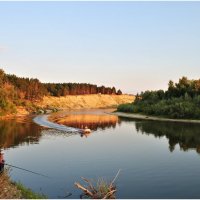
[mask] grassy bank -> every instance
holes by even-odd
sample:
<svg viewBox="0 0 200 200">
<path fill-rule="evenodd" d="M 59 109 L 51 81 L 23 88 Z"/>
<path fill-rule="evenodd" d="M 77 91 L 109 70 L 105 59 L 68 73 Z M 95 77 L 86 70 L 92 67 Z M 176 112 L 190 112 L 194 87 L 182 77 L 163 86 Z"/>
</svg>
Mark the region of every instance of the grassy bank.
<svg viewBox="0 0 200 200">
<path fill-rule="evenodd" d="M 12 183 L 8 175 L 7 171 L 4 171 L 4 172 L 0 174 L 0 199 L 17 199 L 22 198 L 21 192 L 17 189 L 16 185 Z"/>
<path fill-rule="evenodd" d="M 25 187 L 23 184 L 19 183 L 13 183 L 19 191 L 21 195 L 22 198 L 29 199 L 47 199 L 47 195 L 46 197 L 45 195 L 34 192 L 30 189 Z"/>
<path fill-rule="evenodd" d="M 30 189 L 25 187 L 25 186 L 20 183 L 12 182 L 10 179 L 8 170 L 4 170 L 4 172 L 0 174 L 0 187 L 1 185 L 0 192 L 0 199 L 45 199 L 47 198 L 45 195 L 34 192 Z"/>
</svg>

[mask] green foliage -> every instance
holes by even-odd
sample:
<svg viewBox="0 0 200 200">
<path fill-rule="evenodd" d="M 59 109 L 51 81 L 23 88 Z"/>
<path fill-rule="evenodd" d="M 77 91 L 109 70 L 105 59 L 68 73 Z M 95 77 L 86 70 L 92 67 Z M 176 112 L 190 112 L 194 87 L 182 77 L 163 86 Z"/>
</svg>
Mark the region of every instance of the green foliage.
<svg viewBox="0 0 200 200">
<path fill-rule="evenodd" d="M 31 189 L 27 188 L 20 183 L 15 183 L 16 186 L 19 191 L 20 189 L 21 195 L 22 193 L 22 198 L 25 199 L 47 199 L 47 197 L 45 195 L 33 192 Z"/>
<path fill-rule="evenodd" d="M 160 90 L 156 91 L 146 91 L 137 96 L 136 100 L 131 104 L 123 104 L 118 107 L 118 111 L 134 113 L 143 113 L 149 115 L 161 116 L 165 116 L 171 118 L 194 119 L 200 119 L 200 80 L 189 80 L 185 77 L 182 77 L 179 82 L 175 84 L 171 81 L 169 81 L 168 87 L 167 91 Z"/>
</svg>

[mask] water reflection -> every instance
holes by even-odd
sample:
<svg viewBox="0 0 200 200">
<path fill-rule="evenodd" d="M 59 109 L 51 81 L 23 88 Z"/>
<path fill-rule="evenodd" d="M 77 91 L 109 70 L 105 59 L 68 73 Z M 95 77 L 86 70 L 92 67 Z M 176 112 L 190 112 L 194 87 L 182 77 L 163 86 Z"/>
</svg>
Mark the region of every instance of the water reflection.
<svg viewBox="0 0 200 200">
<path fill-rule="evenodd" d="M 156 137 L 161 137 L 165 136 L 168 140 L 169 144 L 169 151 L 173 152 L 177 144 L 179 145 L 181 150 L 186 151 L 190 149 L 195 149 L 200 154 L 200 125 L 196 124 L 175 123 L 169 122 L 158 122 L 146 121 L 134 120 L 126 118 L 118 118 L 117 116 L 104 114 L 87 114 L 78 113 L 76 114 L 70 114 L 59 117 L 57 116 L 53 118 L 54 122 L 68 126 L 79 128 L 83 128 L 87 127 L 94 131 L 99 129 L 102 130 L 109 128 L 116 128 L 117 124 L 125 122 L 135 123 L 135 128 L 139 134 L 140 133 L 148 135 L 150 134 Z M 18 145 L 38 143 L 40 138 L 42 134 L 51 134 L 55 136 L 58 135 L 60 136 L 63 135 L 66 137 L 73 135 L 68 134 L 59 132 L 55 130 L 44 129 L 46 130 L 45 133 L 43 128 L 32 122 L 32 118 L 18 118 L 10 120 L 0 121 L 0 148 L 8 148 L 18 146 Z M 87 137 L 91 134 L 82 134 L 81 137 Z"/>
<path fill-rule="evenodd" d="M 168 139 L 171 152 L 178 143 L 183 150 L 194 148 L 199 152 L 200 142 L 200 126 L 193 124 L 174 123 L 143 121 L 120 118 L 103 114 L 95 114 L 91 117 L 92 113 L 86 113 L 85 115 L 90 117 L 86 119 L 83 113 L 76 113 L 79 117 L 74 114 L 65 113 L 60 119 L 70 116 L 68 122 L 74 122 L 68 125 L 80 126 L 80 124 L 89 127 L 90 123 L 97 129 L 106 128 L 102 131 L 92 132 L 92 136 L 84 141 L 78 134 L 68 133 L 53 129 L 41 129 L 35 124 L 28 120 L 20 121 L 0 121 L 0 140 L 1 146 L 8 147 L 18 145 L 22 143 L 23 147 L 5 150 L 5 158 L 7 162 L 34 171 L 53 176 L 51 180 L 25 173 L 21 171 L 13 169 L 11 178 L 15 181 L 19 181 L 36 192 L 41 192 L 48 195 L 51 198 L 57 198 L 64 195 L 64 189 L 72 193 L 71 198 L 79 198 L 80 192 L 74 186 L 74 182 L 78 180 L 83 176 L 90 178 L 106 177 L 112 180 L 114 174 L 118 169 L 122 169 L 123 173 L 119 180 L 117 198 L 192 198 L 200 198 L 200 193 L 198 185 L 200 178 L 200 160 L 196 152 L 184 153 L 180 157 L 179 148 L 172 154 L 168 151 L 166 137 Z M 38 145 L 24 145 L 33 142 L 41 140 Z M 162 137 L 162 139 L 156 139 L 152 136 L 158 138 Z M 119 127 L 118 123 L 121 123 Z"/>
<path fill-rule="evenodd" d="M 1 120 L 0 123 L 0 148 L 8 148 L 17 146 L 20 144 L 29 144 L 38 143 L 39 139 L 41 135 L 41 128 L 37 125 L 32 122 L 32 119 L 26 118 L 16 118 L 18 119 L 6 120 Z"/>
<path fill-rule="evenodd" d="M 92 130 L 103 129 L 103 130 L 106 128 L 115 128 L 116 126 L 116 124 L 120 123 L 120 122 L 117 116 L 112 115 L 100 114 L 102 115 L 90 114 L 75 114 L 71 115 L 68 115 L 61 118 L 62 117 L 58 117 L 51 120 L 59 124 L 62 124 L 67 126 L 72 127 L 83 129 L 86 127 L 87 127 Z"/>
<path fill-rule="evenodd" d="M 7 120 L 1 120 L 0 123 L 0 148 L 6 148 L 15 147 L 19 145 L 28 144 L 38 143 L 40 138 L 44 133 L 47 134 L 47 133 L 51 135 L 65 135 L 66 137 L 74 135 L 75 134 L 71 134 L 56 130 L 52 129 L 47 129 L 43 128 L 36 124 L 32 121 L 32 118 L 15 118 L 17 119 Z M 100 115 L 89 114 L 83 115 L 85 114 L 78 115 L 80 114 L 73 114 L 63 117 L 62 117 L 58 115 L 54 120 L 56 123 L 63 124 L 67 126 L 79 128 L 85 128 L 85 125 L 86 126 L 92 130 L 103 129 L 112 127 L 115 128 L 117 123 L 119 123 L 118 117 L 116 116 L 108 115 L 104 114 L 104 115 L 100 114 Z M 82 137 L 84 136 L 88 138 L 89 134 L 80 134 L 81 138 Z"/>
<path fill-rule="evenodd" d="M 135 126 L 136 126 L 137 133 L 138 132 L 147 135 L 152 134 L 156 137 L 161 137 L 165 136 L 168 140 L 169 144 L 169 149 L 172 153 L 174 151 L 175 147 L 177 144 L 179 145 L 181 150 L 186 151 L 190 149 L 195 149 L 197 153 L 200 153 L 200 125 L 198 124 L 181 123 L 163 122 L 142 121 L 138 121 Z"/>
</svg>

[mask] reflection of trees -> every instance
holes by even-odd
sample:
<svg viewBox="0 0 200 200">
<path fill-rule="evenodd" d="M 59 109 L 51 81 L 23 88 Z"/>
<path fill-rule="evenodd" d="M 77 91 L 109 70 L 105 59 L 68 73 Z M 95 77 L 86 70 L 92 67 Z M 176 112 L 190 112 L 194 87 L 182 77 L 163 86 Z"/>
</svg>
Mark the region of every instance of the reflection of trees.
<svg viewBox="0 0 200 200">
<path fill-rule="evenodd" d="M 40 132 L 41 128 L 35 124 L 28 120 L 27 121 L 12 119 L 14 120 L 10 120 L 0 121 L 0 148 L 5 148 L 14 147 L 22 143 L 30 144 L 31 143 L 38 143 L 40 135 Z"/>
<path fill-rule="evenodd" d="M 186 151 L 191 148 L 196 149 L 197 152 L 200 153 L 200 125 L 196 124 L 177 123 L 167 122 L 161 122 L 143 121 L 141 122 L 136 123 L 136 130 L 142 132 L 140 133 L 147 134 L 147 135 L 152 134 L 156 137 L 160 137 L 165 136 L 169 141 L 169 150 L 172 152 L 174 149 L 176 144 L 179 144 L 180 148 L 184 151 Z"/>
<path fill-rule="evenodd" d="M 92 130 L 103 129 L 112 127 L 115 128 L 117 123 L 119 123 L 118 118 L 117 116 L 111 115 L 95 115 L 91 114 L 83 115 L 79 114 L 77 115 L 69 115 L 62 118 L 59 118 L 54 120 L 56 123 L 63 124 L 67 126 L 84 129 L 86 127 L 90 128 Z"/>
</svg>

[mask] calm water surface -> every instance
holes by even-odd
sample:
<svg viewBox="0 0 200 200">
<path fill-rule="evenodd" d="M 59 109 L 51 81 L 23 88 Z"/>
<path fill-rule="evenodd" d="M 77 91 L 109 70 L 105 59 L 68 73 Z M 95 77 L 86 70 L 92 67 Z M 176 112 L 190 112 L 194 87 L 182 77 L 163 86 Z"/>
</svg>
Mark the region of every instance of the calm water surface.
<svg viewBox="0 0 200 200">
<path fill-rule="evenodd" d="M 110 181 L 120 168 L 122 170 L 117 181 L 118 190 L 117 195 L 118 198 L 200 198 L 200 192 L 199 188 L 200 178 L 200 125 L 165 122 L 138 121 L 104 114 L 102 110 L 91 110 L 93 111 L 65 112 L 59 113 L 53 116 L 56 123 L 60 123 L 77 128 L 82 128 L 87 126 L 93 130 L 91 134 L 87 135 L 81 135 L 77 133 L 68 133 L 52 129 L 44 128 L 36 124 L 30 119 L 19 119 L 7 121 L 0 121 L 0 146 L 4 148 L 5 159 L 8 163 L 51 176 L 51 178 L 46 178 L 15 169 L 12 169 L 11 174 L 12 179 L 20 182 L 38 192 L 42 192 L 52 198 L 63 198 L 71 192 L 73 194 L 68 198 L 78 198 L 81 192 L 73 186 L 75 181 L 80 181 L 82 176 L 87 178 L 96 179 L 99 177 L 104 177 Z"/>
</svg>

